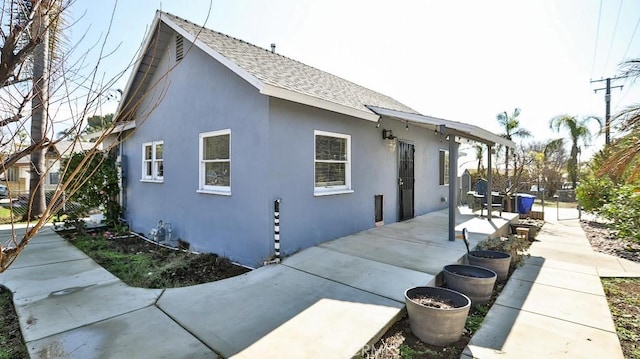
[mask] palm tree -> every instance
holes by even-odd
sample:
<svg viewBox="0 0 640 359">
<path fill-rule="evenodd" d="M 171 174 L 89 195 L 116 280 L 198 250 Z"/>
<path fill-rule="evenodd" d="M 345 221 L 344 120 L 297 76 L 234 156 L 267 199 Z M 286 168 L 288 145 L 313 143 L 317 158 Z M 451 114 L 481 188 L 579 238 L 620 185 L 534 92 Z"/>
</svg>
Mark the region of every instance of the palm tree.
<svg viewBox="0 0 640 359">
<path fill-rule="evenodd" d="M 34 21 L 32 25 L 32 36 L 39 39 L 38 44 L 35 48 L 33 55 L 33 92 L 31 122 L 31 139 L 32 143 L 39 143 L 44 140 L 46 128 L 46 118 L 48 114 L 48 102 L 49 96 L 48 73 L 49 21 L 48 16 L 44 13 L 46 10 L 46 5 L 41 3 L 35 11 Z M 46 204 L 42 175 L 45 170 L 45 149 L 41 148 L 32 152 L 30 156 L 31 161 L 30 184 L 30 204 L 26 219 L 36 218 L 43 214 Z"/>
<path fill-rule="evenodd" d="M 640 104 L 635 104 L 615 115 L 614 120 L 621 122 L 617 129 L 623 134 L 618 140 L 614 141 L 608 150 L 609 154 L 603 164 L 597 173 L 598 175 L 611 174 L 618 178 L 624 177 L 627 182 L 631 182 L 640 181 L 640 140 Z M 635 58 L 625 62 L 620 66 L 625 75 L 636 80 L 640 79 L 640 58 Z"/>
<path fill-rule="evenodd" d="M 570 156 L 567 165 L 567 170 L 574 189 L 576 188 L 578 169 L 577 157 L 579 152 L 579 141 L 586 145 L 590 143 L 592 136 L 588 126 L 589 122 L 596 120 L 602 129 L 602 122 L 600 118 L 593 116 L 584 117 L 580 120 L 575 116 L 565 114 L 554 117 L 550 120 L 549 125 L 552 130 L 558 132 L 562 129 L 566 129 L 569 133 L 572 145 L 571 146 Z"/>
<path fill-rule="evenodd" d="M 51 80 L 49 71 L 53 62 L 59 58 L 56 53 L 59 49 L 59 45 L 62 40 L 61 33 L 63 22 L 60 16 L 62 10 L 66 8 L 65 2 L 61 0 L 42 0 L 38 1 L 23 0 L 24 8 L 32 11 L 34 16 L 31 34 L 32 40 L 38 43 L 35 47 L 33 54 L 33 68 L 32 72 L 33 92 L 31 122 L 31 144 L 43 143 L 47 141 L 45 135 L 49 121 L 48 120 L 49 87 Z M 27 219 L 37 218 L 43 215 L 46 207 L 46 202 L 42 176 L 46 173 L 45 158 L 46 148 L 41 148 L 31 152 L 30 197 L 29 211 L 26 215 Z"/>
<path fill-rule="evenodd" d="M 530 137 L 531 133 L 527 130 L 520 127 L 520 122 L 518 118 L 521 110 L 519 108 L 515 108 L 513 112 L 510 115 L 505 111 L 497 115 L 496 118 L 498 122 L 504 131 L 501 136 L 509 140 L 513 140 L 515 138 L 519 138 Z M 509 179 L 509 167 L 510 151 L 508 147 L 505 147 L 505 178 L 508 185 Z"/>
</svg>

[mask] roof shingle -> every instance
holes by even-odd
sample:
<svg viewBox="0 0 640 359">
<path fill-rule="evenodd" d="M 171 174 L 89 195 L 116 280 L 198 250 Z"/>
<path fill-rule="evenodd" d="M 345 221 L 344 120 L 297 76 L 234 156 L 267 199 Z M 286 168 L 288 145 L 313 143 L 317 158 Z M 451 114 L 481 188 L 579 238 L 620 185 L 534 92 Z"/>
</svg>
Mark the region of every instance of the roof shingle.
<svg viewBox="0 0 640 359">
<path fill-rule="evenodd" d="M 371 90 L 339 77 L 304 64 L 300 62 L 251 44 L 245 41 L 205 28 L 172 14 L 162 12 L 162 16 L 167 18 L 198 39 L 213 50 L 249 73 L 263 83 L 359 110 L 372 113 L 366 106 L 373 106 L 411 113 L 418 112 L 390 97 Z"/>
</svg>

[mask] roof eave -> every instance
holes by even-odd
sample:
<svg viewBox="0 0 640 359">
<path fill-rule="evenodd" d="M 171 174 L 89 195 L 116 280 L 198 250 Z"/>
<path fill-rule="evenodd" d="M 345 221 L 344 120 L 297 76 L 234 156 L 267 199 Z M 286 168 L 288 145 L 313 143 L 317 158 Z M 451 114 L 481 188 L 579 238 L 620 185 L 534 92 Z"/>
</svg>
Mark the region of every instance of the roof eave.
<svg viewBox="0 0 640 359">
<path fill-rule="evenodd" d="M 416 124 L 438 126 L 445 126 L 448 130 L 453 130 L 453 134 L 457 136 L 468 138 L 475 141 L 491 145 L 497 144 L 515 148 L 515 143 L 512 141 L 490 132 L 477 126 L 460 122 L 454 121 L 418 114 L 409 113 L 401 111 L 393 110 L 371 106 L 367 106 L 370 110 L 379 115 L 398 118 Z"/>
<path fill-rule="evenodd" d="M 128 102 L 132 86 L 137 76 L 143 61 L 145 54 L 151 43 L 154 37 L 155 30 L 158 26 L 161 19 L 161 12 L 157 9 L 154 19 L 150 28 L 149 34 L 146 38 L 142 47 L 141 46 L 141 51 L 130 76 L 127 82 L 119 103 L 114 117 L 114 121 L 118 121 L 123 108 Z"/>
<path fill-rule="evenodd" d="M 194 35 L 183 28 L 167 17 L 163 17 L 162 20 L 165 24 L 182 36 L 187 40 L 209 55 L 256 88 L 260 90 L 264 84 L 263 82 L 253 75 L 225 57 L 221 54 L 210 47 Z M 203 31 L 206 30 L 203 26 Z"/>
<path fill-rule="evenodd" d="M 282 99 L 334 112 L 362 119 L 373 122 L 376 122 L 380 119 L 378 115 L 370 111 L 363 111 L 349 106 L 343 105 L 330 101 L 297 92 L 272 85 L 265 84 L 261 90 L 260 93 L 268 96 Z"/>
<path fill-rule="evenodd" d="M 265 83 L 238 65 L 210 47 L 191 33 L 185 30 L 170 19 L 163 18 L 163 22 L 192 43 L 240 77 L 259 90 L 261 94 L 323 109 L 375 122 L 379 119 L 379 116 L 369 111 L 364 111 L 348 106 L 343 105 L 316 97 L 304 94 L 291 90 Z"/>
<path fill-rule="evenodd" d="M 135 121 L 129 121 L 117 125 L 113 128 L 109 134 L 110 135 L 112 135 L 127 131 L 128 130 L 135 129 L 137 125 Z M 106 130 L 103 130 L 91 133 L 84 136 L 85 139 L 90 140 L 98 138 L 99 138 L 109 129 L 104 129 Z"/>
<path fill-rule="evenodd" d="M 371 111 L 363 110 L 294 91 L 289 89 L 267 84 L 255 76 L 221 54 L 210 47 L 188 31 L 183 28 L 168 17 L 163 15 L 162 11 L 157 11 L 149 33 L 144 43 L 141 54 L 129 79 L 116 113 L 118 117 L 127 103 L 130 96 L 131 88 L 139 72 L 144 56 L 154 37 L 154 33 L 161 22 L 165 24 L 180 35 L 253 86 L 262 94 L 334 112 L 343 114 L 373 122 L 379 121 L 379 116 Z M 139 89 L 139 91 L 145 91 L 148 89 Z"/>
</svg>

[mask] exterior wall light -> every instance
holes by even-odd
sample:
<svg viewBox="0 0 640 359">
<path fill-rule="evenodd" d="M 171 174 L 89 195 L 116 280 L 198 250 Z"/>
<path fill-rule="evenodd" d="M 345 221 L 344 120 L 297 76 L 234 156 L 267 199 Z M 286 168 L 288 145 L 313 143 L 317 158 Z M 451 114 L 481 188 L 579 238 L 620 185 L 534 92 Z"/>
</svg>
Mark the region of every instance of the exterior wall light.
<svg viewBox="0 0 640 359">
<path fill-rule="evenodd" d="M 382 132 L 382 138 L 386 141 L 388 148 L 390 152 L 394 152 L 396 149 L 396 139 L 397 137 L 393 135 L 392 130 L 383 129 Z"/>
<path fill-rule="evenodd" d="M 382 132 L 382 138 L 386 140 L 392 140 L 396 139 L 396 136 L 394 136 L 392 130 L 383 129 Z"/>
</svg>

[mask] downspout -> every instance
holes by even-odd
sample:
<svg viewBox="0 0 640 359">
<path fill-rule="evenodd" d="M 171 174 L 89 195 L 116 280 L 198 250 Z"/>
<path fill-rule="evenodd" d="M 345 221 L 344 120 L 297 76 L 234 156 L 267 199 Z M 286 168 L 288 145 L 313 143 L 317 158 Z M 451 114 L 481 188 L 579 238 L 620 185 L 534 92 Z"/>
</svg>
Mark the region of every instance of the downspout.
<svg viewBox="0 0 640 359">
<path fill-rule="evenodd" d="M 126 188 L 127 168 L 128 164 L 125 157 L 124 152 L 124 143 L 122 140 L 123 135 L 122 132 L 118 134 L 116 141 L 118 141 L 118 154 L 119 174 L 119 179 L 118 183 L 120 192 L 119 195 L 119 204 L 121 208 L 121 222 L 128 223 L 125 217 L 126 209 Z"/>
<path fill-rule="evenodd" d="M 124 213 L 124 205 L 125 207 L 124 198 L 124 173 L 125 169 L 124 168 L 125 164 L 123 162 L 123 153 L 124 153 L 122 140 L 122 134 L 120 133 L 117 138 L 118 144 L 118 154 L 120 165 L 120 171 L 119 188 L 120 192 L 119 196 L 119 200 L 122 212 Z"/>
<path fill-rule="evenodd" d="M 449 134 L 449 144 L 448 148 L 449 152 L 449 229 L 449 241 L 455 241 L 456 208 L 457 204 L 457 172 L 458 160 L 457 145 L 454 134 Z"/>
</svg>

